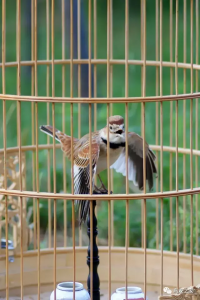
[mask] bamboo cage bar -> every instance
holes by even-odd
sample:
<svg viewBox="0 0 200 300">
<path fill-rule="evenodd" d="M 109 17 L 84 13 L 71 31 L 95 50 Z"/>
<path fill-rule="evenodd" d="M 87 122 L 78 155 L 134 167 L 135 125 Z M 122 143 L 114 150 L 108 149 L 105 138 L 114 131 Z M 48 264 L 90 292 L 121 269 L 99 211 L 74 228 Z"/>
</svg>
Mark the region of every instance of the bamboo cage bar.
<svg viewBox="0 0 200 300">
<path fill-rule="evenodd" d="M 173 4 L 172 0 L 170 0 L 170 61 L 173 61 Z M 173 200 L 174 199 L 170 198 L 170 250 L 173 251 Z M 170 146 L 174 145 L 173 144 L 173 129 L 172 131 L 173 125 L 173 102 L 170 102 Z M 170 151 L 170 180 L 170 187 L 169 185 L 170 191 L 173 187 L 172 186 L 172 169 L 173 155 Z M 173 94 L 173 68 L 170 68 L 170 94 Z M 177 67 L 177 60 L 176 62 L 176 69 Z"/>
<path fill-rule="evenodd" d="M 190 158 L 190 188 L 193 189 L 193 141 L 193 98 L 191 98 L 190 103 L 190 151 L 191 149 Z M 193 92 L 193 0 L 190 0 L 190 45 L 191 65 L 191 95 Z M 191 213 L 190 216 L 191 220 L 190 227 L 190 243 L 191 261 L 191 284 L 192 286 L 194 282 L 193 263 L 193 195 L 191 195 L 190 198 Z"/>
<path fill-rule="evenodd" d="M 199 2 L 200 1 L 196 0 L 196 64 L 198 64 L 199 60 Z M 199 238 L 199 217 L 198 213 L 199 209 L 199 205 L 198 194 L 196 197 L 196 255 L 200 254 L 199 253 L 199 246 L 198 242 Z M 198 111 L 199 108 L 198 103 L 198 99 L 196 99 L 196 114 L 195 118 L 196 122 L 196 127 L 195 129 L 196 133 L 195 138 L 195 148 L 198 149 L 198 140 L 199 142 L 198 135 L 199 133 L 198 128 L 199 124 Z M 198 165 L 199 161 L 197 157 L 195 157 L 195 174 L 196 188 L 198 185 Z M 199 86 L 198 83 L 199 77 L 199 73 L 196 69 L 196 91 L 197 91 Z"/>
<path fill-rule="evenodd" d="M 36 200 L 36 211 L 37 213 L 35 217 L 35 223 L 34 225 L 36 229 L 37 227 L 37 255 L 38 253 L 37 260 L 37 270 L 38 288 L 37 286 L 38 299 L 40 299 L 40 271 L 41 267 L 40 250 L 40 201 L 38 197 Z M 35 132 L 36 152 L 36 191 L 39 192 L 39 154 L 38 143 L 39 145 L 38 138 L 38 104 L 36 101 L 35 106 Z M 35 12 L 34 10 L 35 18 L 35 30 L 34 35 L 35 41 L 34 39 L 35 51 L 35 94 L 37 97 L 38 93 L 38 87 L 37 74 L 38 76 L 37 69 L 37 4 L 35 0 Z"/>
<path fill-rule="evenodd" d="M 95 58 L 91 59 L 91 65 L 106 65 L 107 63 L 107 59 L 93 59 Z M 55 59 L 54 62 L 55 65 L 70 65 L 70 59 Z M 110 59 L 110 65 L 124 65 L 125 63 L 125 59 Z M 88 64 L 89 60 L 87 59 L 73 59 L 73 63 L 74 65 L 81 64 Z M 143 64 L 143 60 L 137 60 L 129 59 L 128 62 L 129 65 L 137 65 L 142 66 Z M 155 60 L 146 60 L 146 65 L 148 66 L 152 66 L 159 67 L 159 61 Z M 190 63 L 186 63 L 178 62 L 178 67 L 184 69 L 191 69 L 191 65 Z M 38 60 L 37 63 L 39 65 L 45 65 L 50 66 L 52 64 L 52 60 Z M 173 62 L 163 61 L 163 67 L 171 68 L 171 67 L 175 68 L 175 62 Z M 22 61 L 20 62 L 21 66 L 30 66 L 34 65 L 34 61 Z M 17 62 L 5 62 L 5 66 L 6 68 L 10 67 L 14 67 L 17 66 Z M 193 64 L 193 69 L 196 70 L 200 70 L 200 65 L 196 64 Z M 0 63 L 0 68 L 2 68 L 2 63 Z"/>
<path fill-rule="evenodd" d="M 176 28 L 175 47 L 175 59 L 176 63 L 175 74 L 175 90 L 176 96 L 178 93 L 178 32 L 179 14 L 179 10 L 178 1 L 176 0 Z M 179 289 L 179 199 L 180 198 L 176 197 L 176 238 L 177 258 L 177 289 Z M 178 184 L 179 177 L 178 166 L 178 102 L 177 100 L 175 104 L 176 110 L 176 124 L 175 128 L 176 132 L 175 131 L 176 143 L 176 191 L 180 190 L 179 189 Z"/>
<path fill-rule="evenodd" d="M 52 0 L 51 5 L 51 49 L 52 63 L 51 67 L 52 73 L 52 97 L 56 96 L 55 95 L 55 70 L 54 59 L 55 55 L 54 36 L 55 38 L 54 32 L 55 12 L 55 5 L 54 0 Z M 52 114 L 53 134 L 53 187 L 54 195 L 56 192 L 56 159 L 55 138 L 55 104 L 53 101 L 52 106 Z M 56 204 L 56 199 L 54 199 L 54 249 L 54 272 L 53 276 L 54 280 L 54 300 L 56 300 L 56 268 L 57 264 L 56 260 L 57 244 L 57 232 L 56 228 L 57 224 L 56 209 L 57 205 Z"/>
<path fill-rule="evenodd" d="M 46 59 L 48 60 L 50 56 L 50 23 L 49 19 L 50 9 L 50 5 L 49 0 L 46 0 L 46 26 L 47 34 L 46 53 Z M 50 249 L 52 246 L 52 225 L 51 227 L 52 221 L 52 210 L 51 206 L 52 202 L 50 198 L 48 201 L 48 245 Z M 47 188 L 48 192 L 51 192 L 51 177 L 50 172 L 51 162 L 50 149 L 48 149 L 47 152 L 47 178 Z M 48 97 L 49 95 L 50 87 L 50 67 L 48 64 L 46 71 L 46 93 Z M 50 104 L 48 101 L 47 106 L 47 124 L 50 124 Z M 48 134 L 47 136 L 47 144 L 51 143 L 50 142 L 50 138 Z"/>
<path fill-rule="evenodd" d="M 158 102 L 162 103 L 165 101 L 171 101 L 187 99 L 191 99 L 191 97 L 200 98 L 200 94 L 199 92 L 197 93 L 191 93 L 174 95 L 162 96 L 150 96 L 143 98 L 145 97 L 127 97 L 129 98 L 121 97 L 103 98 L 99 97 L 90 99 L 88 98 L 80 98 L 72 97 L 74 98 L 66 97 L 39 97 L 33 96 L 11 95 L 6 95 L 0 94 L 0 98 L 3 100 L 16 100 L 22 102 L 22 101 L 41 102 L 49 102 L 62 103 L 64 102 L 73 104 L 74 103 L 85 103 L 86 100 L 88 104 L 95 102 L 98 103 L 104 103 L 105 105 L 105 100 L 109 103 L 121 103 L 125 102 L 129 103 L 150 102 Z"/>
<path fill-rule="evenodd" d="M 91 20 L 91 8 L 92 10 L 91 4 L 92 6 L 91 0 L 88 0 L 88 62 L 89 60 L 88 67 L 88 96 L 90 100 L 92 97 L 92 87 L 91 83 L 92 79 L 91 58 Z M 94 227 L 93 220 L 93 204 L 91 200 L 90 203 L 90 294 L 91 300 L 93 300 L 93 292 L 94 287 L 93 282 L 93 249 L 93 232 L 94 230 L 93 225 Z M 90 168 L 89 172 L 90 176 L 90 180 L 89 184 L 90 188 L 90 194 L 91 196 L 93 192 L 92 187 L 92 179 L 93 181 L 92 174 L 93 159 L 92 156 L 92 141 L 93 143 L 92 136 L 92 105 L 93 104 L 89 103 L 89 152 Z"/>
<path fill-rule="evenodd" d="M 141 18 L 140 16 L 141 22 L 141 59 L 143 62 L 143 64 L 141 66 L 141 95 L 143 95 L 143 89 L 144 83 L 143 84 L 144 75 L 143 77 L 144 69 L 144 51 L 143 46 L 144 36 L 143 38 L 144 32 L 144 27 L 143 4 L 143 0 L 141 0 L 140 3 L 140 10 Z M 144 235 L 143 237 L 144 231 L 144 204 L 142 200 L 141 202 L 141 247 L 144 248 Z M 142 113 L 143 107 L 141 102 L 141 136 L 143 133 L 143 124 L 142 119 L 143 121 L 143 115 Z"/>
<path fill-rule="evenodd" d="M 163 102 L 160 102 L 160 143 L 161 147 L 160 158 L 160 188 L 161 194 L 163 191 Z M 162 61 L 162 51 L 163 49 L 162 44 L 163 46 L 162 39 L 162 18 L 163 8 L 163 4 L 162 0 L 160 0 L 160 94 L 162 97 L 163 91 L 163 84 L 162 86 L 163 81 L 162 77 L 163 75 L 162 70 L 163 66 Z M 161 244 L 161 267 L 160 286 L 160 294 L 163 295 L 163 198 L 161 198 L 161 212 L 160 210 L 161 218 L 161 222 L 160 226 L 161 236 L 160 240 Z"/>
<path fill-rule="evenodd" d="M 36 44 L 37 46 L 37 41 L 35 35 L 35 20 L 34 15 L 35 10 L 34 1 L 32 0 L 31 3 L 31 13 L 32 17 L 31 22 L 31 56 L 33 61 L 35 58 L 35 41 L 36 39 Z M 36 145 L 35 142 L 35 104 L 33 101 L 31 104 L 31 122 L 32 129 L 31 127 L 32 134 L 31 139 L 32 137 L 32 145 Z M 36 188 L 36 154 L 34 150 L 32 153 L 32 188 L 35 192 Z M 37 200 L 33 199 L 33 217 L 34 229 L 33 236 L 33 243 L 34 251 L 36 248 L 36 243 L 37 245 L 36 238 L 37 240 L 36 221 L 36 201 Z M 36 86 L 35 79 L 35 68 L 36 60 L 33 66 L 32 64 L 31 73 L 31 95 L 33 96 L 35 93 Z"/>
<path fill-rule="evenodd" d="M 178 196 L 178 197 L 190 195 L 195 195 L 200 193 L 200 187 L 196 188 L 190 189 L 192 188 L 176 191 L 177 190 L 163 192 L 151 193 L 147 193 L 145 194 L 141 193 L 139 194 L 135 193 L 133 194 L 129 193 L 128 195 L 124 194 L 112 194 L 112 199 L 110 195 L 91 195 L 90 200 L 100 200 L 105 201 L 109 199 L 110 200 L 125 200 L 127 199 L 132 200 L 149 199 L 161 198 L 174 197 Z M 56 196 L 56 200 L 59 200 L 64 198 L 68 200 L 68 199 L 75 200 L 87 200 L 87 198 L 86 194 L 78 194 L 76 195 L 68 193 L 69 194 L 59 193 L 55 194 L 55 193 L 42 192 L 36 193 L 38 192 L 24 191 L 26 190 L 21 191 L 17 190 L 10 190 L 0 189 L 0 195 L 28 197 L 34 198 L 49 199 L 47 198 L 54 199 Z"/>
<path fill-rule="evenodd" d="M 107 98 L 111 97 L 110 96 L 110 0 L 107 0 Z M 111 203 L 108 199 L 108 297 L 110 300 L 111 296 Z M 109 143 L 107 143 L 107 179 L 108 191 L 108 195 L 110 195 L 111 191 L 111 180 L 110 167 L 109 169 L 110 163 L 110 150 Z M 110 109 L 110 105 L 111 104 L 107 103 L 107 125 L 108 123 L 107 129 L 107 133 L 108 139 L 109 141 L 109 123 Z"/>
<path fill-rule="evenodd" d="M 62 45 L 62 59 L 65 59 L 65 2 L 66 1 L 62 0 Z M 64 198 L 63 201 L 63 205 L 64 229 L 64 247 L 67 247 L 67 202 Z M 63 155 L 63 190 L 66 194 L 67 188 L 66 165 L 66 160 L 64 152 Z M 66 69 L 64 65 L 62 67 L 62 95 L 64 98 L 65 94 L 65 75 Z M 62 130 L 64 134 L 65 132 L 65 103 L 63 103 L 62 106 Z M 79 21 L 80 17 L 80 15 L 78 19 Z M 80 111 L 79 114 L 80 116 Z"/>
<path fill-rule="evenodd" d="M 114 59 L 113 58 L 113 0 L 110 0 L 110 60 Z M 111 204 L 111 245 L 113 248 L 114 244 L 114 236 L 115 232 L 114 221 L 114 201 L 112 201 Z M 112 99 L 113 95 L 113 66 L 114 65 L 110 64 L 110 96 Z M 111 169 L 111 190 L 114 194 L 114 178 L 113 169 Z M 110 113 L 112 117 L 113 113 L 114 106 L 111 102 L 110 109 Z"/>
<path fill-rule="evenodd" d="M 155 27 L 156 35 L 156 40 L 155 50 L 156 61 L 158 61 L 159 51 L 159 44 L 157 41 L 158 41 L 159 33 L 159 26 L 158 28 L 159 20 L 159 0 L 156 0 L 155 4 L 156 6 L 156 13 L 155 11 L 156 17 Z M 159 200 L 157 197 L 156 202 L 156 249 L 160 248 L 159 247 Z M 159 114 L 159 104 L 160 103 L 156 102 L 156 117 L 155 124 L 156 128 L 155 139 L 155 144 L 158 145 L 159 143 L 159 118 L 158 120 Z M 159 68 L 157 65 L 156 70 L 156 96 L 160 95 L 159 94 Z M 157 177 L 156 179 L 156 192 L 158 192 L 159 186 L 159 182 Z M 156 167 L 158 171 L 158 160 L 156 160 Z M 156 151 L 156 155 L 158 158 L 158 151 Z"/>
<path fill-rule="evenodd" d="M 16 45 L 17 63 L 17 94 L 20 95 L 21 91 L 21 62 L 20 64 L 21 56 L 21 44 L 20 46 L 21 38 L 21 1 L 19 0 L 17 1 L 16 22 L 17 24 L 16 29 L 16 33 L 18 37 Z M 21 103 L 19 100 L 17 103 L 17 140 L 19 155 L 19 188 L 21 192 L 22 190 L 22 169 L 21 162 L 22 158 L 21 151 Z M 24 283 L 23 274 L 24 265 L 23 260 L 23 226 L 21 226 L 20 247 L 21 262 L 20 271 L 21 271 L 20 275 L 21 295 L 22 300 L 23 298 L 24 291 L 23 288 L 23 281 Z M 23 199 L 20 195 L 19 199 L 20 203 L 20 223 L 23 224 Z"/>
<path fill-rule="evenodd" d="M 147 205 L 146 200 L 148 199 L 144 199 L 143 202 L 143 237 L 144 257 L 144 299 L 146 299 L 147 287 L 147 267 L 146 269 L 147 263 L 147 252 L 146 254 L 147 242 L 146 230 L 147 222 L 146 217 Z M 145 97 L 146 95 L 146 34 L 146 0 L 143 0 L 143 9 L 142 7 L 143 13 L 142 12 L 143 20 L 143 42 L 143 61 L 144 59 L 143 69 L 142 92 L 142 96 Z M 146 159 L 145 130 L 145 103 L 142 103 L 142 127 L 143 147 L 143 183 L 144 181 L 143 189 L 143 193 L 146 194 Z"/>
<path fill-rule="evenodd" d="M 125 3 L 125 97 L 128 97 L 129 89 L 129 75 L 128 70 L 129 44 L 129 0 L 126 0 Z M 126 226 L 125 233 L 126 237 L 125 246 L 125 264 L 126 268 L 125 279 L 125 299 L 128 299 L 128 257 L 129 237 L 129 201 L 127 198 L 126 203 Z M 128 144 L 126 143 L 125 151 L 126 157 L 126 194 L 129 194 L 128 173 L 129 175 L 128 164 Z M 125 119 L 126 117 L 125 124 L 125 132 L 126 140 L 128 140 L 128 103 L 125 103 Z"/>
<path fill-rule="evenodd" d="M 2 91 L 5 95 L 6 91 L 6 87 L 5 82 L 6 82 L 5 71 L 6 49 L 6 41 L 5 37 L 6 29 L 6 17 L 6 1 L 4 0 L 2 2 Z M 9 298 L 9 264 L 8 243 L 8 230 L 9 232 L 8 225 L 9 222 L 8 217 L 8 198 L 9 197 L 5 196 L 5 227 L 6 247 L 6 281 L 5 279 L 6 287 L 5 285 L 6 293 L 6 300 L 10 299 Z M 6 128 L 6 102 L 4 99 L 3 104 L 3 141 L 4 161 L 4 189 L 7 189 L 7 169 L 6 165 L 7 155 L 6 147 L 7 149 Z M 0 228 L 0 240 L 1 238 L 1 232 L 2 228 Z M 0 250 L 1 252 L 1 247 Z"/>
<path fill-rule="evenodd" d="M 70 97 L 73 98 L 73 63 L 74 65 L 73 56 L 73 2 L 74 1 L 70 0 Z M 75 222 L 74 217 L 75 211 L 74 204 L 74 200 L 72 200 L 72 225 L 73 245 L 73 299 L 75 299 L 75 288 L 76 274 L 75 269 L 76 271 L 76 263 L 75 244 Z M 70 112 L 71 116 L 70 120 L 71 138 L 71 190 L 72 196 L 74 193 L 74 184 L 73 180 L 74 176 L 74 165 L 73 146 L 73 103 L 71 103 L 70 106 Z"/>
<path fill-rule="evenodd" d="M 78 59 L 82 58 L 81 57 L 81 19 L 81 2 L 82 1 L 78 0 L 77 13 L 78 18 L 77 19 L 77 48 Z M 78 103 L 78 137 L 80 140 L 81 136 L 81 103 Z M 82 65 L 78 64 L 78 97 L 81 97 L 81 66 Z M 82 246 L 82 227 L 79 227 L 79 246 Z M 96 120 L 96 117 L 93 118 Z"/>
<path fill-rule="evenodd" d="M 36 150 L 36 146 L 30 145 L 32 146 L 22 146 L 21 148 L 22 152 L 31 151 Z M 163 147 L 163 152 L 169 152 L 176 153 L 176 147 L 164 146 Z M 49 149 L 53 149 L 53 145 L 51 144 L 43 145 L 41 144 L 37 146 L 39 150 Z M 188 148 L 178 148 L 178 153 L 183 154 L 190 154 L 190 151 L 192 151 Z M 10 148 L 11 147 L 7 148 L 7 153 L 11 154 L 12 153 L 17 151 L 18 149 L 18 147 L 14 147 Z M 150 145 L 151 149 L 157 151 L 161 151 L 161 146 L 157 145 Z M 196 156 L 200 156 L 200 150 L 195 150 L 194 148 L 193 153 L 193 155 Z M 60 145 L 56 143 L 55 148 L 60 148 Z M 0 153 L 3 153 L 3 151 L 4 150 L 0 149 Z"/>
<path fill-rule="evenodd" d="M 184 27 L 183 31 L 184 37 L 184 43 L 183 50 L 184 62 L 186 62 L 187 47 L 186 46 L 187 35 L 186 26 L 187 17 L 186 10 L 186 2 L 184 2 L 183 13 L 183 19 Z M 183 250 L 185 254 L 186 252 L 186 208 L 186 199 L 187 198 L 183 197 Z M 183 100 L 183 147 L 186 148 L 186 100 Z M 186 155 L 183 155 L 183 188 L 187 187 L 186 186 Z M 184 69 L 183 72 L 184 89 L 183 92 L 186 93 L 186 69 Z"/>
</svg>

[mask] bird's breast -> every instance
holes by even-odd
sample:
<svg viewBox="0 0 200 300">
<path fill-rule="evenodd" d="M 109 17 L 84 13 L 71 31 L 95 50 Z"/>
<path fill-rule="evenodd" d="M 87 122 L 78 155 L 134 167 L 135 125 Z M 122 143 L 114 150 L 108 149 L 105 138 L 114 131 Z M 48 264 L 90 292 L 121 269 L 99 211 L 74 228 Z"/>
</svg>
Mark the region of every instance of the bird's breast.
<svg viewBox="0 0 200 300">
<path fill-rule="evenodd" d="M 97 169 L 96 173 L 98 174 L 104 170 L 107 169 L 107 145 L 103 143 L 100 145 L 100 149 L 99 158 L 97 164 Z M 119 146 L 121 147 L 111 148 L 110 149 L 110 166 L 117 160 L 119 156 L 122 152 L 124 148 L 125 147 Z"/>
</svg>

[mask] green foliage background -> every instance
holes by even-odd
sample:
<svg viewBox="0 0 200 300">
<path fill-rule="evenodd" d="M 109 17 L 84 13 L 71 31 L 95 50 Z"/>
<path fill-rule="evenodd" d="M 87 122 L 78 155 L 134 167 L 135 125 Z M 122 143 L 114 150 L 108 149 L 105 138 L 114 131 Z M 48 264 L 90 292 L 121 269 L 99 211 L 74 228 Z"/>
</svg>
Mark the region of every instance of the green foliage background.
<svg viewBox="0 0 200 300">
<path fill-rule="evenodd" d="M 125 59 L 125 8 L 124 1 L 114 0 L 113 5 L 113 59 Z M 140 1 L 129 1 L 129 59 L 136 60 L 141 60 L 141 32 Z M 198 206 L 199 196 L 195 196 L 193 200 L 193 211 L 191 212 L 191 197 L 179 197 L 179 219 L 180 247 L 183 248 L 183 203 L 186 202 L 186 235 L 187 251 L 189 251 L 190 237 L 190 215 L 194 215 L 193 227 L 194 243 L 194 252 L 199 242 L 199 237 L 196 241 L 196 231 L 199 226 L 198 222 L 199 214 Z M 16 1 L 6 0 L 6 62 L 16 61 Z M 146 13 L 146 60 L 151 61 L 156 60 L 156 44 L 159 48 L 160 41 L 156 39 L 156 14 L 155 1 L 147 0 Z M 97 1 L 97 59 L 107 59 L 107 4 L 105 0 Z M 137 200 L 130 202 L 129 216 L 130 228 L 130 246 L 141 247 L 141 201 Z M 170 249 L 170 223 L 173 225 L 173 249 L 176 250 L 176 199 L 171 199 L 173 210 L 172 223 L 170 219 L 170 199 L 165 197 L 163 214 L 164 228 L 164 249 Z M 37 38 L 38 46 L 38 60 L 45 60 L 47 43 L 46 12 L 45 1 L 40 0 L 38 4 L 38 34 Z M 114 245 L 125 245 L 125 201 L 114 201 Z M 15 101 L 7 101 L 6 105 L 7 113 L 6 119 L 7 125 L 7 147 L 17 147 L 17 106 Z M 156 247 L 156 199 L 147 200 L 147 245 L 152 248 Z M 22 21 L 21 28 L 21 61 L 30 60 L 31 42 L 31 37 L 27 29 L 28 17 L 26 13 L 26 5 L 22 5 L 21 10 Z M 155 144 L 156 138 L 156 103 L 145 103 L 146 139 L 149 144 Z M 164 61 L 170 61 L 170 32 L 169 1 L 163 1 L 163 40 L 162 57 Z M 22 116 L 21 123 L 22 145 L 30 145 L 32 140 L 31 131 L 31 102 L 22 102 L 21 107 Z M 128 75 L 129 79 L 129 97 L 135 97 L 142 96 L 141 65 L 129 65 Z M 112 65 L 113 83 L 112 96 L 117 97 L 125 97 L 125 65 Z M 62 59 L 61 2 L 60 0 L 55 4 L 55 59 Z M 98 206 L 99 243 L 107 244 L 108 226 L 107 219 L 108 213 L 107 202 L 100 202 Z M 170 187 L 170 176 L 172 177 L 173 189 L 175 189 L 176 180 L 175 173 L 175 153 L 173 155 L 171 176 L 170 173 L 170 154 L 164 151 L 163 158 L 163 190 L 167 191 Z M 132 102 L 129 106 L 129 131 L 134 131 L 141 135 L 141 104 Z M 49 88 L 47 92 L 47 67 L 39 64 L 37 72 L 37 84 L 39 96 L 51 95 L 51 65 L 50 68 Z M 107 97 L 107 66 L 100 63 L 97 67 L 97 97 Z M 39 153 L 39 175 L 40 191 L 47 191 L 47 151 L 42 149 Z M 159 82 L 156 83 L 156 68 L 152 66 L 146 66 L 146 96 L 155 96 L 157 87 L 159 92 Z M 163 145 L 168 146 L 170 142 L 170 102 L 163 102 Z M 17 94 L 17 67 L 8 67 L 6 71 L 6 94 Z M 183 36 L 183 2 L 179 0 L 178 41 L 178 61 L 183 63 Z M 31 67 L 21 66 L 21 95 L 31 95 Z M 170 79 L 170 68 L 163 66 L 162 86 L 164 95 L 169 95 L 172 89 L 175 95 L 175 72 L 173 68 L 172 87 Z M 60 193 L 63 189 L 63 158 L 59 148 L 56 152 L 56 191 Z M 179 68 L 178 73 L 178 93 L 189 93 L 191 89 L 191 73 L 189 69 L 186 70 L 186 82 L 184 82 L 183 69 Z M 193 148 L 199 148 L 197 119 L 199 112 L 198 100 L 193 99 L 193 106 L 192 130 L 193 134 Z M 48 201 L 40 199 L 40 219 L 42 231 L 47 234 L 48 216 Z M 187 17 L 186 62 L 190 63 L 191 54 L 190 13 L 190 1 L 187 1 Z M 178 146 L 183 148 L 183 101 L 178 102 Z M 55 65 L 55 96 L 62 96 L 62 65 Z M 88 133 L 88 105 L 84 103 L 81 107 L 81 135 Z M 98 113 L 97 125 L 98 129 L 106 125 L 106 99 L 104 104 L 97 104 Z M 114 193 L 125 193 L 125 179 L 119 174 L 114 173 Z M 186 100 L 186 147 L 190 148 L 190 100 Z M 47 116 L 47 103 L 38 103 L 38 125 L 46 124 Z M 27 151 L 27 189 L 32 190 L 32 153 Z M 63 201 L 57 201 L 57 230 L 63 233 Z M 179 154 L 178 165 L 178 179 L 179 189 L 183 189 L 183 155 Z M 70 97 L 70 66 L 68 63 L 65 67 L 65 95 Z M 70 135 L 70 104 L 65 104 L 65 132 Z M 62 129 L 62 104 L 56 104 L 56 127 Z M 78 105 L 74 105 L 73 112 L 73 121 L 74 136 L 78 136 Z M 200 53 L 196 53 L 196 30 L 195 15 L 196 11 L 194 6 L 194 41 L 193 48 L 194 62 L 198 62 Z M 193 186 L 199 186 L 199 182 L 195 176 L 199 168 L 199 161 L 193 158 Z M 186 155 L 186 188 L 190 188 L 190 156 Z M 3 133 L 2 100 L 0 100 L 0 148 L 3 148 Z M 71 237 L 71 201 L 67 203 L 67 212 L 68 236 Z M 113 104 L 114 114 L 119 114 L 125 116 L 125 104 Z M 175 1 L 173 1 L 173 62 L 175 59 Z M 173 113 L 171 117 L 173 133 L 173 146 L 175 146 L 175 103 L 173 103 Z M 70 193 L 71 178 L 70 173 L 70 162 L 67 163 L 67 189 Z M 77 96 L 77 67 L 74 67 L 74 96 Z M 44 145 L 47 141 L 47 137 L 39 131 L 38 142 Z M 198 91 L 199 78 L 194 70 L 194 91 Z M 88 4 L 86 0 L 81 2 L 84 8 L 85 20 L 87 24 Z M 66 58 L 69 58 L 69 35 L 66 29 Z M 51 159 L 51 191 L 53 188 L 53 164 Z M 102 178 L 107 184 L 107 173 L 103 171 Z M 27 205 L 31 211 L 33 202 L 30 198 Z M 160 118 L 158 118 L 158 132 L 160 144 Z M 0 69 L 0 82 L 2 82 L 2 69 Z M 52 105 L 50 103 L 50 119 L 52 124 L 51 111 Z M 159 204 L 159 225 L 160 223 L 160 199 Z M 94 41 L 92 24 L 92 46 Z M 160 166 L 160 155 L 158 151 L 158 162 Z M 158 183 L 160 188 L 160 167 Z M 49 48 L 51 57 L 51 40 Z M 160 104 L 158 104 L 158 112 L 160 112 Z M 45 248 L 46 243 L 44 238 L 43 244 Z M 2 94 L 2 85 L 0 85 L 0 91 Z M 52 223 L 54 213 L 52 208 Z M 82 242 L 87 244 L 87 238 Z M 29 221 L 33 222 L 32 215 Z M 85 228 L 82 229 L 85 235 Z"/>
</svg>

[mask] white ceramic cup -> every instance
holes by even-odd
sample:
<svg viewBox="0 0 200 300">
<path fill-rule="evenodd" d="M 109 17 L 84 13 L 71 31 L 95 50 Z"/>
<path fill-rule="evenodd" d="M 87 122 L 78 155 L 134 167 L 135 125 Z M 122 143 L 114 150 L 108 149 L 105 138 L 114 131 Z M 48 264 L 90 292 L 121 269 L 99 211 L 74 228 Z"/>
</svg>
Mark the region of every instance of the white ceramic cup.
<svg viewBox="0 0 200 300">
<path fill-rule="evenodd" d="M 73 282 L 62 282 L 58 284 L 56 290 L 56 300 L 73 300 Z M 75 299 L 78 300 L 90 300 L 90 296 L 88 292 L 84 289 L 83 284 L 79 283 L 80 282 L 75 282 Z M 51 293 L 50 300 L 54 300 L 54 291 Z"/>
<path fill-rule="evenodd" d="M 144 300 L 144 293 L 143 293 L 141 288 L 137 287 L 127 287 L 127 299 L 133 300 L 137 299 L 138 300 Z M 121 287 L 121 288 L 116 289 L 115 293 L 112 294 L 111 299 L 112 300 L 124 300 L 126 297 L 126 289 L 125 287 Z"/>
</svg>

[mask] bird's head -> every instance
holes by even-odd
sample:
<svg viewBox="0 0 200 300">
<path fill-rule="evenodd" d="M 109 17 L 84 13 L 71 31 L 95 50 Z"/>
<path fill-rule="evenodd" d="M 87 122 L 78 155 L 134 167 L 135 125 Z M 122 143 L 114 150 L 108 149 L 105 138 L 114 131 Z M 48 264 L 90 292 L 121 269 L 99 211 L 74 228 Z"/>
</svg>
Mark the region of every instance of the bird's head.
<svg viewBox="0 0 200 300">
<path fill-rule="evenodd" d="M 102 137 L 107 140 L 108 140 L 107 133 L 107 127 L 109 130 L 109 141 L 115 143 L 119 143 L 124 142 L 125 138 L 124 125 L 124 121 L 123 117 L 119 116 L 120 115 L 117 115 L 109 117 L 107 126 L 102 130 Z"/>
</svg>

